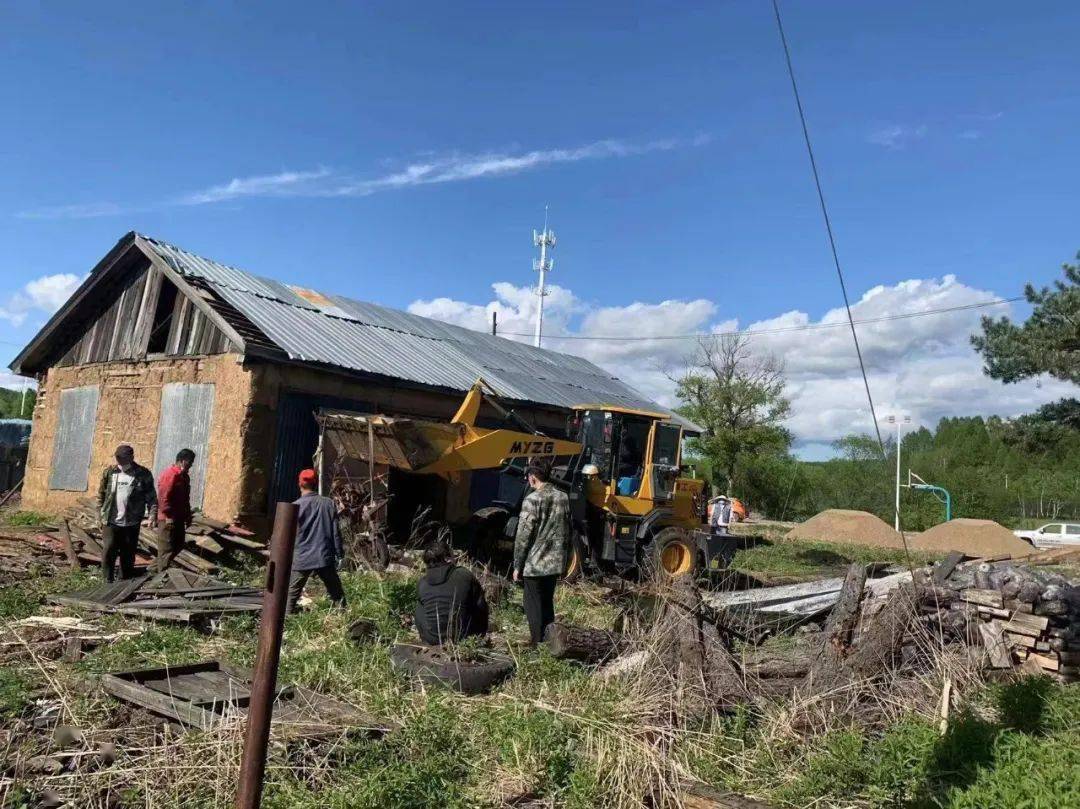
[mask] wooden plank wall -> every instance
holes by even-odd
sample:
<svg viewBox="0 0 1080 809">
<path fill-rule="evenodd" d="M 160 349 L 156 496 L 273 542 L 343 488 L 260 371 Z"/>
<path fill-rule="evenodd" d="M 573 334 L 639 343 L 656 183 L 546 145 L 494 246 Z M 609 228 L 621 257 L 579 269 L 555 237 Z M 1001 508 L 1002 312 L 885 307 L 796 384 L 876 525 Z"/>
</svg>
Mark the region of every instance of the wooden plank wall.
<svg viewBox="0 0 1080 809">
<path fill-rule="evenodd" d="M 58 362 L 59 367 L 92 363 L 145 358 L 164 279 L 160 272 L 151 267 L 139 271 Z M 229 340 L 184 294 L 177 292 L 165 350 L 166 355 L 194 356 L 224 353 L 230 349 Z"/>
</svg>

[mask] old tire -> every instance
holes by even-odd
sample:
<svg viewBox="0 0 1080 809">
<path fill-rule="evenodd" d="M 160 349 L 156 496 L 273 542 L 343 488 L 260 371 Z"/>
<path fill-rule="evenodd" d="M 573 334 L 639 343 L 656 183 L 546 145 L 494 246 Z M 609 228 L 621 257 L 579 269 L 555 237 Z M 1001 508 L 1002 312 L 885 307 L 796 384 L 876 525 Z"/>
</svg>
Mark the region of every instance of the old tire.
<svg viewBox="0 0 1080 809">
<path fill-rule="evenodd" d="M 396 670 L 419 679 L 429 685 L 442 684 L 464 694 L 471 695 L 484 693 L 504 680 L 514 672 L 515 664 L 511 658 L 493 654 L 483 661 L 467 661 L 457 660 L 440 647 L 428 647 L 415 644 L 395 644 L 391 649 L 391 663 Z"/>
<path fill-rule="evenodd" d="M 675 527 L 661 529 L 642 550 L 642 563 L 643 571 L 648 577 L 663 576 L 672 578 L 684 576 L 696 576 L 699 566 L 699 560 L 690 536 L 685 530 Z"/>
</svg>

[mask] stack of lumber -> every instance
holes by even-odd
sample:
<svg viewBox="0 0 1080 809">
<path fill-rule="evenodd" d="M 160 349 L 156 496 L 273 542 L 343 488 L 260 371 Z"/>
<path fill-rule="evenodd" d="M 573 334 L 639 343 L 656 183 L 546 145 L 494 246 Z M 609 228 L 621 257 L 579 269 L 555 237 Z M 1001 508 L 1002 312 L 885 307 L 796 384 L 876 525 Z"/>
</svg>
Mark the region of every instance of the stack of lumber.
<svg viewBox="0 0 1080 809">
<path fill-rule="evenodd" d="M 198 514 L 186 532 L 187 538 L 186 547 L 177 556 L 173 564 L 187 571 L 207 575 L 217 572 L 220 566 L 236 566 L 240 558 L 245 556 L 263 563 L 269 557 L 266 543 L 257 539 L 253 533 L 239 526 L 215 520 Z M 78 506 L 67 512 L 67 527 L 79 558 L 89 564 L 100 563 L 102 550 L 96 502 L 82 498 Z M 145 554 L 148 565 L 157 552 L 155 531 L 144 526 L 140 531 L 139 542 L 140 555 Z"/>
<path fill-rule="evenodd" d="M 1080 680 L 1080 587 L 1074 585 L 1063 575 L 1017 561 L 976 561 L 956 566 L 951 557 L 938 563 L 920 595 L 920 607 L 925 622 L 941 630 L 944 636 L 984 646 L 990 668 L 1007 669 L 1022 666 L 1029 672 L 1045 671 L 1068 683 Z"/>
</svg>

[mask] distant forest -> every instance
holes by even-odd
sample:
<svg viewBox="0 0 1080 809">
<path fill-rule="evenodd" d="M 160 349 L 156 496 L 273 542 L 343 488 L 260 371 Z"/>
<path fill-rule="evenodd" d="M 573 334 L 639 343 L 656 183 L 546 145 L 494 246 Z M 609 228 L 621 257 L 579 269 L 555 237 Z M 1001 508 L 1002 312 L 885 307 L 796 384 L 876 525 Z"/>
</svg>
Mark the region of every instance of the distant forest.
<svg viewBox="0 0 1080 809">
<path fill-rule="evenodd" d="M 941 419 L 935 430 L 922 428 L 903 436 L 901 463 L 904 483 L 909 469 L 928 483 L 948 489 L 952 498 L 952 516 L 992 519 L 1010 526 L 1029 521 L 1080 517 L 1080 400 L 1067 399 L 1042 407 L 1037 412 L 1014 419 L 967 417 Z M 741 480 L 752 509 L 772 519 L 802 520 L 828 507 L 871 511 L 892 524 L 896 458 L 894 441 L 888 441 L 888 460 L 883 460 L 875 437 L 855 434 L 835 442 L 838 458 L 822 462 L 799 462 L 786 455 L 758 459 L 747 465 Z M 904 528 L 922 531 L 944 520 L 944 505 L 931 492 L 902 489 L 901 508 Z"/>
<path fill-rule="evenodd" d="M 0 387 L 0 418 L 6 419 L 13 418 L 30 418 L 36 398 L 36 392 L 28 391 L 26 395 L 25 404 L 23 404 L 23 395 L 21 390 L 14 390 Z"/>
</svg>

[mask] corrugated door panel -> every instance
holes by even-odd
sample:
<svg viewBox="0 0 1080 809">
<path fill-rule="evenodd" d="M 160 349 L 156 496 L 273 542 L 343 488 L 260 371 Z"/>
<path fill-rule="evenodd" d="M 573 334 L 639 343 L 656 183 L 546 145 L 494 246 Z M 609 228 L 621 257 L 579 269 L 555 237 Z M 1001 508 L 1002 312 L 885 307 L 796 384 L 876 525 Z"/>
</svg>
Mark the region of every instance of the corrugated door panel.
<svg viewBox="0 0 1080 809">
<path fill-rule="evenodd" d="M 338 397 L 287 392 L 279 397 L 277 408 L 278 416 L 277 435 L 274 464 L 274 473 L 269 492 L 269 513 L 273 514 L 274 504 L 279 501 L 293 501 L 299 496 L 297 477 L 300 471 L 311 466 L 318 442 L 318 427 L 314 416 L 321 408 L 371 412 L 372 407 L 370 403 Z"/>
<path fill-rule="evenodd" d="M 195 464 L 190 473 L 192 492 L 191 497 L 192 507 L 202 507 L 210 430 L 212 422 L 215 388 L 214 384 L 169 383 L 163 386 L 158 434 L 155 451 L 154 466 L 155 479 L 166 467 L 175 462 L 175 456 L 181 449 L 190 448 L 197 454 Z"/>
<path fill-rule="evenodd" d="M 55 490 L 86 491 L 88 487 L 88 478 L 99 397 L 99 386 L 84 386 L 60 391 L 58 421 L 49 480 L 49 488 Z"/>
</svg>

